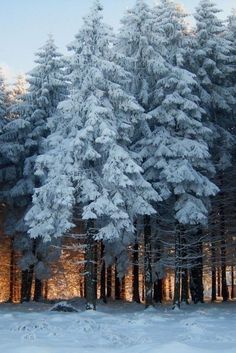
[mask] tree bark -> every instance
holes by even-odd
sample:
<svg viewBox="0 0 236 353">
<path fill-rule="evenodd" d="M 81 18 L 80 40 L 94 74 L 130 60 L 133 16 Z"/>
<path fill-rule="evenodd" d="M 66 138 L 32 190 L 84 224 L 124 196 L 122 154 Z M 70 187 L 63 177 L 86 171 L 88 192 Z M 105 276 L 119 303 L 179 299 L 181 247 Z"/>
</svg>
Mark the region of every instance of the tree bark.
<svg viewBox="0 0 236 353">
<path fill-rule="evenodd" d="M 202 250 L 202 243 L 201 239 L 202 231 L 203 230 L 199 229 L 197 235 L 199 241 L 194 248 L 196 256 L 196 260 L 193 261 L 192 268 L 190 271 L 190 290 L 192 299 L 195 304 L 200 303 L 204 303 L 204 297 L 203 276 L 203 262 L 202 255 L 203 257 Z"/>
<path fill-rule="evenodd" d="M 110 267 L 107 267 L 107 298 L 111 298 L 112 292 L 112 266 L 108 266 Z"/>
<path fill-rule="evenodd" d="M 11 241 L 11 247 L 10 252 L 11 250 L 10 265 L 10 276 L 9 281 L 10 285 L 9 290 L 9 302 L 12 303 L 14 302 L 14 294 L 15 276 L 15 264 L 14 253 L 13 238 Z"/>
<path fill-rule="evenodd" d="M 181 302 L 184 303 L 189 304 L 188 299 L 189 299 L 189 295 L 188 292 L 189 294 L 188 277 L 188 271 L 185 267 L 183 270 L 182 268 L 182 279 L 181 296 Z"/>
<path fill-rule="evenodd" d="M 215 268 L 216 256 L 215 245 L 212 240 L 211 247 L 211 259 L 212 263 L 211 278 L 212 289 L 211 292 L 211 300 L 212 302 L 216 301 L 216 266 Z"/>
<path fill-rule="evenodd" d="M 234 294 L 235 296 L 234 289 L 234 266 L 231 266 L 231 299 L 234 299 Z"/>
<path fill-rule="evenodd" d="M 120 300 L 121 298 L 121 285 L 120 280 L 118 276 L 117 267 L 115 267 L 115 300 Z"/>
<path fill-rule="evenodd" d="M 153 285 L 152 272 L 152 261 L 151 256 L 152 256 L 151 235 L 151 229 L 150 216 L 145 216 L 144 219 L 144 239 L 145 259 L 144 267 L 145 283 L 145 303 L 146 307 L 153 305 L 153 296 L 152 289 Z"/>
<path fill-rule="evenodd" d="M 181 270 L 180 264 L 181 248 L 181 227 L 178 223 L 176 226 L 175 237 L 175 268 L 174 287 L 174 294 L 173 305 L 173 309 L 176 307 L 180 308 L 180 290 Z"/>
<path fill-rule="evenodd" d="M 85 255 L 86 261 L 85 271 L 86 287 L 86 310 L 96 310 L 96 297 L 95 293 L 94 272 L 95 249 L 94 232 L 94 221 L 92 220 L 88 220 L 86 225 L 87 229 L 86 234 L 87 235 L 86 240 L 87 241 L 86 248 L 86 257 Z"/>
<path fill-rule="evenodd" d="M 223 173 L 221 172 L 219 177 L 220 181 L 221 192 L 220 193 L 220 205 L 219 209 L 220 221 L 220 229 L 221 249 L 221 275 L 222 293 L 223 301 L 227 301 L 229 299 L 229 295 L 226 277 L 226 243 L 225 236 L 226 238 L 225 225 L 225 208 L 224 201 L 225 197 L 224 190 L 224 182 Z"/>
<path fill-rule="evenodd" d="M 34 297 L 34 301 L 38 302 L 42 301 L 42 296 L 43 298 L 42 292 L 43 288 L 42 281 L 39 279 L 35 278 L 35 284 Z"/>
<path fill-rule="evenodd" d="M 31 299 L 31 293 L 33 278 L 33 273 L 34 267 L 32 264 L 29 269 L 25 270 L 22 271 L 22 275 L 21 290 L 21 302 L 29 302 Z"/>
<path fill-rule="evenodd" d="M 101 273 L 100 284 L 101 288 L 100 295 L 100 299 L 102 299 L 104 303 L 107 303 L 106 292 L 106 269 L 104 257 L 104 245 L 102 241 L 101 246 L 101 260 L 102 264 L 101 269 Z"/>
<path fill-rule="evenodd" d="M 154 284 L 154 293 L 153 298 L 156 303 L 162 303 L 163 299 L 163 280 L 161 279 L 157 279 Z"/>
<path fill-rule="evenodd" d="M 218 297 L 221 297 L 221 279 L 220 268 L 218 268 L 217 273 L 217 293 Z"/>
<path fill-rule="evenodd" d="M 188 296 L 189 291 L 188 278 L 188 273 L 187 264 L 188 266 L 187 259 L 187 255 L 188 255 L 186 238 L 184 235 L 184 229 L 182 226 L 182 231 L 181 248 L 181 261 L 182 265 L 181 274 L 181 303 L 189 304 L 188 300 L 189 298 L 189 294 Z M 186 232 L 186 227 L 185 229 L 185 234 Z"/>
<path fill-rule="evenodd" d="M 132 282 L 133 296 L 132 300 L 137 303 L 140 303 L 139 284 L 139 245 L 137 241 L 136 241 L 133 247 L 133 280 Z"/>
</svg>

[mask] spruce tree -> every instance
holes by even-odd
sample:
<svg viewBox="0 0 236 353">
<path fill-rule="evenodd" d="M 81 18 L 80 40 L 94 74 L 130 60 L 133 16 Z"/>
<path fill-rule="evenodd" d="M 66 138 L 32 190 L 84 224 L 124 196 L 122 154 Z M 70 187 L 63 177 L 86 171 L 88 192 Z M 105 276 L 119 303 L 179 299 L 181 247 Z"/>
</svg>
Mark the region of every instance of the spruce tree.
<svg viewBox="0 0 236 353">
<path fill-rule="evenodd" d="M 209 0 L 202 0 L 198 7 L 195 15 L 196 23 L 196 27 L 194 35 L 192 39 L 192 49 L 190 53 L 190 66 L 192 70 L 196 75 L 200 91 L 201 106 L 204 110 L 204 121 L 206 125 L 210 127 L 213 132 L 213 137 L 211 145 L 211 152 L 214 158 L 214 164 L 217 172 L 216 177 L 216 182 L 221 190 L 218 205 L 214 204 L 214 207 L 219 207 L 220 226 L 219 230 L 221 241 L 222 283 L 223 298 L 227 301 L 228 295 L 226 280 L 226 265 L 225 260 L 226 246 L 224 192 L 225 184 L 224 175 L 231 163 L 231 151 L 234 141 L 231 128 L 234 124 L 234 110 L 236 99 L 235 88 L 231 79 L 232 75 L 232 42 L 226 37 L 226 29 L 222 21 L 218 16 L 219 11 L 214 4 Z M 214 253 L 215 241 L 215 235 L 212 233 L 212 249 Z"/>
<path fill-rule="evenodd" d="M 128 78 L 124 69 L 113 61 L 113 55 L 111 49 L 112 36 L 110 29 L 103 22 L 101 5 L 96 1 L 89 15 L 84 19 L 84 23 L 74 42 L 69 46 L 74 53 L 71 59 L 71 76 L 72 86 L 70 98 L 61 104 L 59 112 L 60 118 L 57 127 L 52 118 L 51 124 L 55 125 L 55 132 L 48 137 L 49 150 L 37 160 L 37 174 L 45 175 L 45 184 L 36 190 L 33 200 L 33 206 L 27 216 L 31 238 L 60 236 L 73 226 L 72 219 L 74 205 L 79 204 L 82 210 L 82 218 L 86 223 L 86 235 L 87 249 L 86 254 L 87 278 L 87 309 L 95 308 L 95 300 L 92 286 L 93 276 L 93 257 L 94 239 L 112 242 L 120 241 L 124 238 L 127 245 L 133 239 L 134 229 L 133 222 L 139 214 L 151 214 L 155 212 L 150 202 L 157 199 L 158 195 L 144 179 L 142 175 L 142 169 L 137 163 L 135 154 L 130 152 L 129 148 L 130 138 L 133 131 L 132 127 L 142 115 L 142 109 L 136 102 L 132 95 L 128 94 L 123 88 Z M 59 160 L 53 159 L 56 154 Z"/>
<path fill-rule="evenodd" d="M 7 108 L 7 98 L 6 85 L 4 77 L 2 72 L 0 69 L 0 133 L 3 126 L 6 122 Z"/>
<path fill-rule="evenodd" d="M 2 193 L 2 198 L 7 204 L 9 208 L 8 218 L 6 228 L 6 232 L 13 235 L 17 233 L 17 248 L 23 252 L 21 266 L 25 272 L 25 276 L 30 286 L 32 279 L 32 269 L 39 262 L 35 255 L 37 245 L 33 243 L 27 234 L 27 226 L 24 219 L 25 214 L 31 205 L 34 188 L 40 186 L 40 181 L 38 177 L 34 175 L 34 170 L 36 157 L 43 151 L 43 145 L 45 137 L 49 134 L 48 120 L 55 111 L 59 102 L 65 98 L 67 87 L 64 75 L 64 61 L 58 52 L 52 38 L 49 38 L 45 45 L 40 49 L 36 55 L 36 60 L 37 66 L 32 70 L 27 79 L 29 86 L 28 90 L 21 100 L 16 103 L 11 111 L 19 117 L 11 121 L 4 126 L 2 134 L 0 138 L 1 146 L 1 159 L 8 161 L 7 167 L 3 173 L 4 177 L 4 187 Z M 30 290 L 25 287 L 23 299 L 29 298 Z"/>
</svg>

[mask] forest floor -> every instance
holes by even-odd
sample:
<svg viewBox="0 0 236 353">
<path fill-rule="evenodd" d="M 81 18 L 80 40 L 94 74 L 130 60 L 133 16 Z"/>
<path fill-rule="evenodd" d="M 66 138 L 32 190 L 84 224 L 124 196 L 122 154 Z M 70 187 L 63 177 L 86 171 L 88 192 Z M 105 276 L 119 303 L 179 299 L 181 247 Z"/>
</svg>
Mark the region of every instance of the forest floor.
<svg viewBox="0 0 236 353">
<path fill-rule="evenodd" d="M 84 312 L 82 300 L 72 304 L 80 311 L 76 313 L 66 313 L 49 311 L 53 304 L 0 304 L 0 353 L 120 353 L 230 353 L 236 353 L 236 302 L 221 304 L 204 304 L 183 306 L 181 310 L 172 310 L 170 306 L 162 306 L 145 310 L 143 305 L 124 303 L 99 304 L 96 312 L 92 311 Z"/>
</svg>

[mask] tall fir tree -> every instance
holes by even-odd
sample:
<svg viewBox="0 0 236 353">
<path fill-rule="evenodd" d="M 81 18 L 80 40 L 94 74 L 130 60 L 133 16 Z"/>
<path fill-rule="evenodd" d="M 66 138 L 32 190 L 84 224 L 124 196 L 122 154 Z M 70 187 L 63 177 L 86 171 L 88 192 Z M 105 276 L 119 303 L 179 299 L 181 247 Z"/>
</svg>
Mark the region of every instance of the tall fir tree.
<svg viewBox="0 0 236 353">
<path fill-rule="evenodd" d="M 232 75 L 232 67 L 231 63 L 232 57 L 232 42 L 226 37 L 226 28 L 218 15 L 219 11 L 214 3 L 209 0 L 201 0 L 196 10 L 195 18 L 196 22 L 196 27 L 194 35 L 192 39 L 192 49 L 190 52 L 190 66 L 192 70 L 196 75 L 200 91 L 201 106 L 204 110 L 204 121 L 206 125 L 210 127 L 213 132 L 213 138 L 211 144 L 211 151 L 217 173 L 215 179 L 221 190 L 218 204 L 213 207 L 219 207 L 219 214 L 220 222 L 219 231 L 221 240 L 221 263 L 222 290 L 224 300 L 228 299 L 228 293 L 226 281 L 226 268 L 225 257 L 226 249 L 225 228 L 224 185 L 225 173 L 231 164 L 231 151 L 234 144 L 234 140 L 231 129 L 234 124 L 234 109 L 236 101 L 235 88 L 231 79 Z M 212 250 L 214 253 L 215 241 L 215 235 L 212 233 Z M 212 273 L 215 271 L 213 267 Z"/>
<path fill-rule="evenodd" d="M 28 90 L 24 96 L 14 106 L 13 113 L 17 114 L 18 118 L 11 121 L 4 126 L 2 134 L 0 138 L 1 144 L 1 159 L 8 161 L 8 167 L 4 173 L 4 188 L 1 194 L 9 209 L 6 231 L 10 234 L 18 234 L 16 242 L 23 255 L 21 262 L 21 267 L 26 271 L 26 275 L 32 282 L 32 275 L 28 273 L 32 267 L 36 268 L 38 264 L 38 260 L 35 255 L 36 247 L 27 235 L 27 226 L 24 219 L 25 214 L 31 205 L 34 188 L 40 185 L 40 180 L 34 174 L 35 161 L 37 156 L 42 153 L 44 140 L 49 133 L 48 120 L 55 111 L 59 102 L 65 98 L 67 93 L 67 84 L 65 80 L 64 69 L 64 61 L 61 55 L 57 51 L 56 47 L 51 36 L 44 46 L 40 49 L 36 55 L 36 60 L 37 66 L 32 70 L 27 79 L 29 86 Z M 26 288 L 23 297 L 26 297 Z"/>
<path fill-rule="evenodd" d="M 83 27 L 70 47 L 74 52 L 71 61 L 72 74 L 71 72 L 72 87 L 70 99 L 61 104 L 60 115 L 60 122 L 57 126 L 54 133 L 49 136 L 48 144 L 51 148 L 41 157 L 37 161 L 37 174 L 46 175 L 45 184 L 35 192 L 32 207 L 27 216 L 31 237 L 45 236 L 50 237 L 61 235 L 71 228 L 73 208 L 76 203 L 82 207 L 82 218 L 86 223 L 87 245 L 87 308 L 95 308 L 95 301 L 92 286 L 93 276 L 92 272 L 94 239 L 112 242 L 123 239 L 128 243 L 132 241 L 134 230 L 133 222 L 138 215 L 151 214 L 155 212 L 150 202 L 158 199 L 158 195 L 144 179 L 142 175 L 142 170 L 136 161 L 137 156 L 129 150 L 130 139 L 133 132 L 133 126 L 142 116 L 142 109 L 136 102 L 132 95 L 128 94 L 123 88 L 129 77 L 124 69 L 113 61 L 113 55 L 111 50 L 112 36 L 110 29 L 103 22 L 101 5 L 96 1 L 89 16 L 84 19 Z M 59 155 L 59 160 L 53 162 L 54 155 Z"/>
<path fill-rule="evenodd" d="M 207 177 L 208 173 L 214 170 L 210 160 L 208 144 L 211 134 L 211 130 L 205 127 L 202 122 L 200 103 L 197 94 L 197 83 L 193 74 L 185 69 L 184 65 L 186 52 L 185 36 L 187 31 L 184 22 L 185 14 L 178 10 L 176 4 L 166 0 L 161 1 L 154 11 L 150 10 L 144 2 L 139 0 L 123 21 L 123 25 L 119 39 L 119 48 L 125 57 L 128 64 L 132 62 L 131 71 L 133 75 L 133 81 L 134 93 L 139 102 L 145 109 L 148 128 L 143 135 L 139 135 L 135 147 L 141 146 L 141 153 L 143 160 L 143 166 L 147 180 L 151 182 L 164 199 L 173 198 L 174 217 L 176 221 L 176 280 L 176 285 L 180 286 L 180 263 L 181 231 L 182 225 L 205 224 L 208 216 L 207 201 L 209 196 L 215 194 L 218 189 Z M 147 232 L 151 233 L 150 226 L 145 227 Z M 179 305 L 180 294 L 177 294 L 177 300 Z"/>
</svg>

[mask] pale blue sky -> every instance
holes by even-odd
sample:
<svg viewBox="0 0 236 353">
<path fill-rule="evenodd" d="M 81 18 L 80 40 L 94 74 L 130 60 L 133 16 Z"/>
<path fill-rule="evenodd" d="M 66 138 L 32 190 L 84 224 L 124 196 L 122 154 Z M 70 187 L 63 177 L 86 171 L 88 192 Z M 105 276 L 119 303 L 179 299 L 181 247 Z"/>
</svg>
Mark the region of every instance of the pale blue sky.
<svg viewBox="0 0 236 353">
<path fill-rule="evenodd" d="M 37 49 L 44 44 L 48 34 L 52 33 L 55 39 L 57 45 L 62 52 L 66 53 L 66 46 L 73 38 L 78 31 L 81 24 L 82 17 L 88 12 L 94 0 L 0 0 L 0 64 L 8 71 L 11 78 L 20 73 L 24 73 L 30 70 L 34 64 L 34 54 Z M 136 0 L 100 0 L 104 6 L 105 21 L 117 29 L 119 21 L 126 9 L 132 6 Z M 236 0 L 215 0 L 215 2 L 223 11 L 222 16 L 225 17 L 230 14 L 232 8 L 236 6 Z M 188 12 L 192 13 L 199 0 L 177 0 L 176 2 L 182 3 Z M 156 0 L 147 0 L 151 5 Z"/>
</svg>

